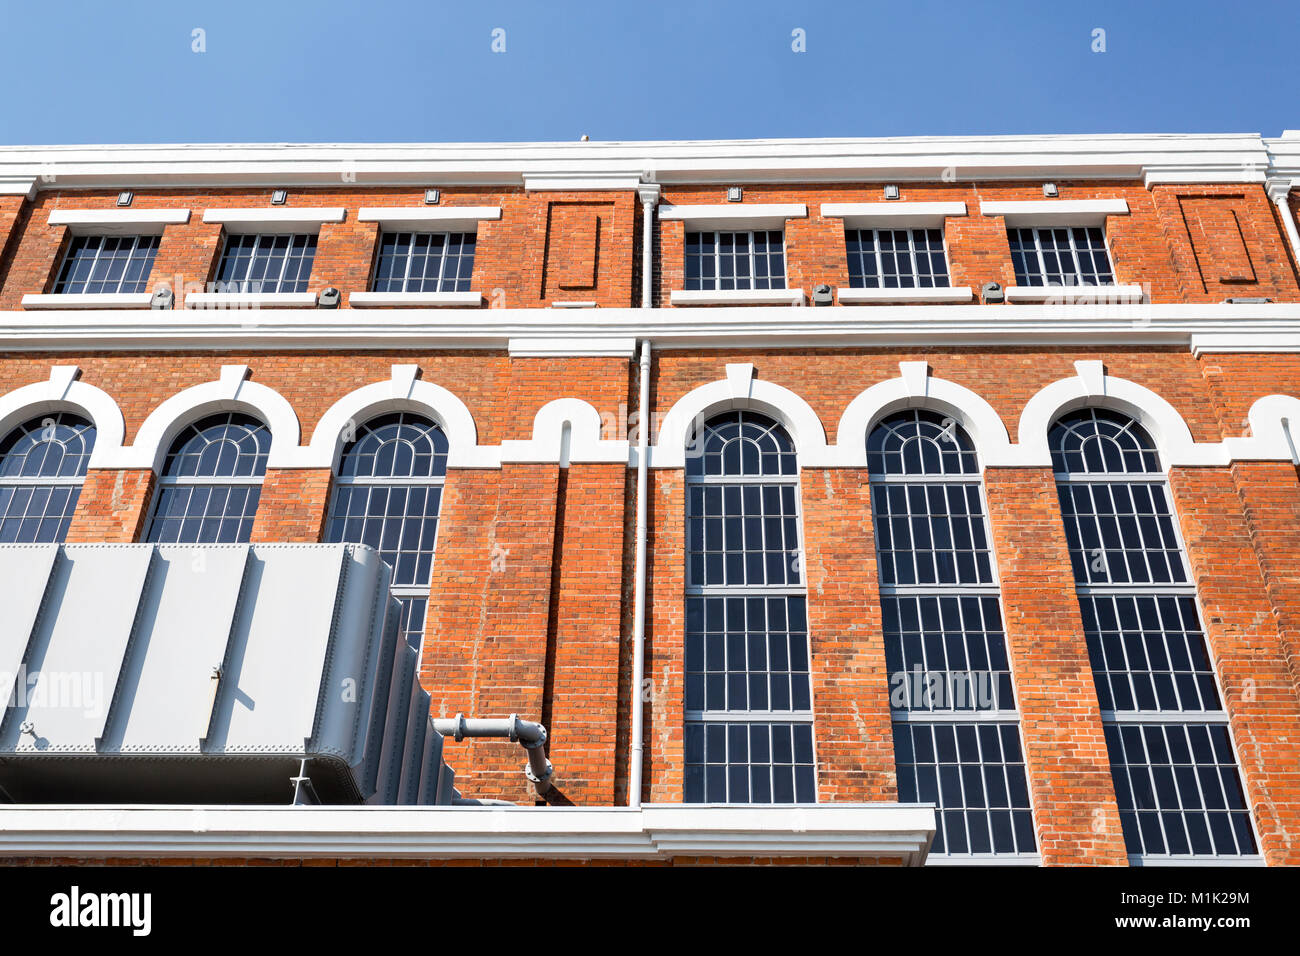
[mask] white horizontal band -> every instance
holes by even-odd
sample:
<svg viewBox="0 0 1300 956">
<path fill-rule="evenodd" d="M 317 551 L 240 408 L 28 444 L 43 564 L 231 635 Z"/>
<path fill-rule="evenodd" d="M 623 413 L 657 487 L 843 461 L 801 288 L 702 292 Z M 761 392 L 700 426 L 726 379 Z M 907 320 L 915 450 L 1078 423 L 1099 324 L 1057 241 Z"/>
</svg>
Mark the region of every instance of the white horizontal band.
<svg viewBox="0 0 1300 956">
<path fill-rule="evenodd" d="M 1107 216 L 1126 214 L 1130 211 L 1127 202 L 1124 198 L 1112 199 L 1072 200 L 990 201 L 980 202 L 981 214 L 987 216 L 1003 216 L 1009 226 L 1081 226 L 1102 225 Z"/>
<path fill-rule="evenodd" d="M 967 216 L 967 204 L 961 201 L 941 202 L 911 202 L 885 201 L 861 203 L 823 203 L 820 208 L 822 217 L 843 219 L 847 228 L 868 228 L 877 227 L 896 228 L 919 227 L 941 227 L 945 218 Z"/>
<path fill-rule="evenodd" d="M 807 216 L 807 206 L 803 204 L 758 204 L 728 203 L 727 204 L 667 205 L 658 207 L 660 221 L 682 221 L 691 229 L 775 229 L 782 228 L 786 220 L 793 218 L 803 218 Z"/>
<path fill-rule="evenodd" d="M 474 231 L 480 221 L 501 219 L 502 211 L 500 206 L 416 206 L 412 207 L 363 207 L 358 211 L 357 222 L 380 222 L 386 229 L 406 231 L 451 232 Z"/>
<path fill-rule="evenodd" d="M 25 309 L 38 310 L 97 309 L 148 309 L 152 301 L 152 294 L 148 291 L 137 293 L 97 293 L 25 294 L 22 298 L 22 304 Z"/>
<path fill-rule="evenodd" d="M 1140 284 L 1090 286 L 1086 285 L 1058 286 L 1012 286 L 1005 289 L 1007 301 L 1014 302 L 1050 303 L 1055 302 L 1106 304 L 1111 303 L 1141 303 L 1145 292 Z"/>
<path fill-rule="evenodd" d="M 348 302 L 353 306 L 414 306 L 437 307 L 476 307 L 482 303 L 482 293 L 471 291 L 400 292 L 367 292 L 351 292 Z"/>
<path fill-rule="evenodd" d="M 925 302 L 940 303 L 956 303 L 973 301 L 974 292 L 968 287 L 902 288 L 843 288 L 838 289 L 838 298 L 841 303 L 848 304 Z"/>
<path fill-rule="evenodd" d="M 733 290 L 673 290 L 670 294 L 670 302 L 674 305 L 732 305 L 795 304 L 804 302 L 804 294 L 802 289 L 737 289 Z"/>
<path fill-rule="evenodd" d="M 188 223 L 191 214 L 189 208 L 165 208 L 159 209 L 134 208 L 130 209 L 55 209 L 50 212 L 47 223 L 51 226 L 66 226 L 75 234 L 130 235 L 144 235 L 161 234 L 166 225 Z"/>
<path fill-rule="evenodd" d="M 185 295 L 185 308 L 192 309 L 287 308 L 313 308 L 317 302 L 317 294 L 312 292 L 281 293 L 277 292 L 191 292 Z"/>
<path fill-rule="evenodd" d="M 338 223 L 344 221 L 346 213 L 343 207 L 297 208 L 221 208 L 204 210 L 203 222 L 225 225 L 228 231 L 248 232 L 261 230 L 280 231 L 299 229 L 311 231 L 326 223 Z"/>
</svg>

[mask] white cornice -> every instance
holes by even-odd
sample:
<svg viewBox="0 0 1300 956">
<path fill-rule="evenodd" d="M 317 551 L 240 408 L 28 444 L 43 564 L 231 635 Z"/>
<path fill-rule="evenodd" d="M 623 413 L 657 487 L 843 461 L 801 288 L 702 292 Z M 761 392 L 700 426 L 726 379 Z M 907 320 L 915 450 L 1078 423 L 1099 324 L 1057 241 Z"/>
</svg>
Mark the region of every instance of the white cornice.
<svg viewBox="0 0 1300 956">
<path fill-rule="evenodd" d="M 357 214 L 357 222 L 379 222 L 386 228 L 395 230 L 430 231 L 474 231 L 480 221 L 501 219 L 502 211 L 500 206 L 417 206 L 413 207 L 362 207 Z"/>
<path fill-rule="evenodd" d="M 802 203 L 764 204 L 727 203 L 723 204 L 692 204 L 660 205 L 659 210 L 660 221 L 682 221 L 691 229 L 726 229 L 730 228 L 773 229 L 782 228 L 788 219 L 807 217 L 807 205 Z"/>
<path fill-rule="evenodd" d="M 884 803 L 831 804 L 779 807 L 648 805 L 641 807 L 362 807 L 222 806 L 200 807 L 23 805 L 0 806 L 0 857 L 51 856 L 93 859 L 112 857 L 481 859 L 512 858 L 569 859 L 666 859 L 680 855 L 741 859 L 755 857 L 891 857 L 916 866 L 924 862 L 935 828 L 933 808 Z"/>
<path fill-rule="evenodd" d="M 859 203 L 823 203 L 819 210 L 823 217 L 843 219 L 846 227 L 852 228 L 884 226 L 889 227 L 942 227 L 945 218 L 967 216 L 966 202 L 915 202 L 884 201 Z"/>
<path fill-rule="evenodd" d="M 1008 226 L 1057 226 L 1102 225 L 1107 216 L 1128 214 L 1129 208 L 1126 200 L 1122 198 L 1113 199 L 1002 201 L 985 201 L 980 203 L 980 214 L 986 216 L 1003 216 Z"/>
<path fill-rule="evenodd" d="M 260 230 L 317 229 L 322 224 L 343 222 L 347 211 L 341 207 L 328 207 L 324 208 L 306 207 L 284 208 L 250 207 L 246 208 L 212 208 L 204 211 L 203 218 L 204 223 L 222 224 L 229 230 L 255 231 Z"/>
<path fill-rule="evenodd" d="M 705 309 L 509 309 L 439 308 L 331 310 L 256 308 L 177 310 L 0 312 L 0 348 L 10 351 L 161 349 L 250 349 L 255 351 L 315 348 L 507 349 L 510 339 L 546 339 L 554 355 L 564 340 L 580 355 L 608 347 L 620 351 L 628 338 L 651 338 L 657 348 L 781 348 L 937 346 L 968 347 L 987 345 L 1039 347 L 1072 345 L 1163 346 L 1190 348 L 1194 342 L 1214 342 L 1214 351 L 1292 350 L 1300 339 L 1300 303 L 1248 304 L 1048 304 L 1012 305 L 885 305 L 833 307 L 721 306 Z"/>
<path fill-rule="evenodd" d="M 0 181 L 44 189 L 147 187 L 447 185 L 526 185 L 530 189 L 634 189 L 645 180 L 666 183 L 951 181 L 960 182 L 1020 179 L 1121 179 L 1168 183 L 1264 182 L 1272 153 L 1286 153 L 1290 135 L 1267 142 L 1257 134 L 1110 134 L 1106 135 L 791 139 L 780 140 L 463 144 L 218 144 L 0 147 Z"/>
<path fill-rule="evenodd" d="M 66 226 L 75 234 L 135 235 L 150 234 L 161 234 L 167 225 L 189 223 L 190 209 L 184 208 L 75 209 L 58 208 L 50 211 L 47 220 L 48 226 Z"/>
</svg>

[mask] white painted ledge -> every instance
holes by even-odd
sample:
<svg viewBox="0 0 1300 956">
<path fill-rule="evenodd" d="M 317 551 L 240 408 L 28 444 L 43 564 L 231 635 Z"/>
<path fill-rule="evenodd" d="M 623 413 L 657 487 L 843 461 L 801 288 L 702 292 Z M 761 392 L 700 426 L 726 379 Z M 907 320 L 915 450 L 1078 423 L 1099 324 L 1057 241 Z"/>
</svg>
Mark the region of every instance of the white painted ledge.
<svg viewBox="0 0 1300 956">
<path fill-rule="evenodd" d="M 352 292 L 348 302 L 355 307 L 410 306 L 443 307 L 475 307 L 481 305 L 483 294 L 473 291 L 449 291 L 445 292 Z"/>
<path fill-rule="evenodd" d="M 188 857 L 474 859 L 527 858 L 562 859 L 665 859 L 681 856 L 725 857 L 889 857 L 917 866 L 924 862 L 935 830 L 935 811 L 927 806 L 880 803 L 783 806 L 648 805 L 641 807 L 447 807 L 223 806 L 201 807 L 31 805 L 0 805 L 0 857 L 53 856 L 92 859 L 108 857 Z"/>
<path fill-rule="evenodd" d="M 397 231 L 451 232 L 473 232 L 480 221 L 501 220 L 502 210 L 500 206 L 447 206 L 416 206 L 412 207 L 364 207 L 359 210 L 357 222 L 380 222 L 386 229 Z"/>
<path fill-rule="evenodd" d="M 552 301 L 549 308 L 562 309 L 580 309 L 597 308 L 597 302 L 590 300 L 584 300 L 578 301 Z"/>
<path fill-rule="evenodd" d="M 259 292 L 191 292 L 185 296 L 185 309 L 291 308 L 314 308 L 317 301 L 317 292 L 286 293 Z"/>
<path fill-rule="evenodd" d="M 736 290 L 673 290 L 670 295 L 671 305 L 770 305 L 774 304 L 787 305 L 801 304 L 804 300 L 803 289 L 740 289 Z"/>
<path fill-rule="evenodd" d="M 192 211 L 187 208 L 150 209 L 146 208 L 125 208 L 121 209 L 55 209 L 50 212 L 47 223 L 51 226 L 66 226 L 75 234 L 116 235 L 152 235 L 161 234 L 167 225 L 188 223 Z"/>
<path fill-rule="evenodd" d="M 1091 286 L 1084 285 L 1064 286 L 1012 286 L 1005 290 L 1007 302 L 1113 304 L 1142 303 L 1144 292 L 1141 284 Z"/>
<path fill-rule="evenodd" d="M 148 291 L 137 293 L 54 294 L 25 294 L 22 299 L 23 309 L 36 310 L 103 309 L 149 309 L 153 295 Z"/>
<path fill-rule="evenodd" d="M 847 288 L 841 287 L 838 291 L 838 299 L 841 304 L 904 303 L 913 302 L 936 303 L 951 303 L 972 302 L 974 294 L 970 287 L 900 288 Z"/>
<path fill-rule="evenodd" d="M 691 229 L 782 229 L 787 219 L 807 217 L 807 204 L 759 204 L 727 203 L 723 204 L 690 204 L 661 206 L 659 210 L 660 221 L 682 221 Z"/>
<path fill-rule="evenodd" d="M 967 204 L 961 201 L 943 202 L 916 202 L 885 201 L 862 203 L 824 203 L 820 208 L 822 217 L 843 219 L 846 228 L 942 228 L 945 219 L 951 217 L 962 217 L 967 215 Z"/>
<path fill-rule="evenodd" d="M 1077 200 L 986 201 L 980 204 L 981 214 L 987 216 L 1003 216 L 1008 226 L 1103 226 L 1106 216 L 1126 214 L 1130 211 L 1127 202 L 1124 198 L 1112 199 Z"/>
<path fill-rule="evenodd" d="M 229 232 L 284 231 L 300 230 L 313 231 L 327 223 L 338 223 L 344 221 L 346 210 L 341 207 L 295 208 L 260 208 L 222 208 L 205 210 L 203 217 L 205 223 L 222 224 Z"/>
</svg>

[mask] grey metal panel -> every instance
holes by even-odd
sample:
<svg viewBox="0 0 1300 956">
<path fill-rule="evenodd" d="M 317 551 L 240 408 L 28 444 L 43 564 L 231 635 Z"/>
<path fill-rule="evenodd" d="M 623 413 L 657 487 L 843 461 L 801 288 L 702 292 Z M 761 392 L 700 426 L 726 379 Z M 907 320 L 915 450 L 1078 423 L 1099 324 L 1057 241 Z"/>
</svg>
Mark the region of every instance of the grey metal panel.
<svg viewBox="0 0 1300 956">
<path fill-rule="evenodd" d="M 426 717 L 427 728 L 425 738 L 426 742 L 419 783 L 419 794 L 417 802 L 421 805 L 437 804 L 439 777 L 441 770 L 443 747 L 443 736 L 433 728 L 432 718 Z"/>
<path fill-rule="evenodd" d="M 134 623 L 139 600 L 153 555 L 152 545 L 64 545 L 62 557 L 54 566 L 49 595 L 40 615 L 25 661 L 29 675 L 40 672 L 25 707 L 16 707 L 5 723 L 4 743 L 13 751 L 70 752 L 94 752 L 103 728 Z M 33 732 L 21 735 L 19 724 L 30 721 Z"/>
<path fill-rule="evenodd" d="M 19 677 L 19 671 L 29 643 L 59 549 L 55 544 L 12 546 L 0 552 L 0 600 L 4 611 L 0 618 L 0 716 L 5 713 Z"/>
<path fill-rule="evenodd" d="M 429 722 L 430 695 L 419 685 L 417 673 L 412 678 L 412 687 L 404 746 L 405 757 L 401 777 L 398 803 L 410 805 L 419 803 L 419 786 Z"/>
<path fill-rule="evenodd" d="M 140 604 L 139 616 L 100 749 L 169 752 L 198 752 L 209 725 L 216 686 L 212 672 L 222 665 L 250 549 L 245 545 L 192 547 L 169 545 L 156 547 L 156 559 Z"/>
<path fill-rule="evenodd" d="M 400 628 L 401 604 L 390 595 L 386 595 L 388 600 L 378 600 L 374 625 L 380 632 L 380 651 L 375 672 L 375 688 L 371 700 L 364 754 L 358 775 L 372 797 L 377 799 L 380 791 L 379 774 L 383 750 L 393 670 L 391 663 L 400 646 L 405 644 Z"/>
<path fill-rule="evenodd" d="M 315 753 L 333 753 L 345 758 L 355 769 L 362 762 L 369 728 L 367 719 L 372 712 L 383 645 L 383 610 L 388 601 L 389 571 L 376 552 L 367 548 L 346 548 L 344 555 L 334 629 L 335 635 L 320 690 L 320 699 L 311 749 Z"/>
<path fill-rule="evenodd" d="M 205 741 L 205 750 L 225 752 L 304 752 L 313 731 L 321 679 L 333 630 L 334 611 L 344 555 L 343 546 L 252 545 L 244 587 L 227 653 L 211 727 Z"/>
<path fill-rule="evenodd" d="M 403 767 L 403 756 L 413 680 L 418 662 L 418 652 L 403 641 L 397 649 L 393 661 L 393 676 L 385 722 L 385 731 L 376 793 L 376 797 L 381 803 L 392 804 L 397 802 Z"/>
</svg>

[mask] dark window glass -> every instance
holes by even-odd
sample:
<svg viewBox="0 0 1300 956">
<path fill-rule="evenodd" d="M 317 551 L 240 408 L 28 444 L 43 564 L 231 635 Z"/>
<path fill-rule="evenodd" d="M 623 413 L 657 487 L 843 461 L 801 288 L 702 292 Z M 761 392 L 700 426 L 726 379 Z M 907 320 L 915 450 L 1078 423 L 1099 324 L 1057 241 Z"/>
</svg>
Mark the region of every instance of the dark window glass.
<svg viewBox="0 0 1300 956">
<path fill-rule="evenodd" d="M 685 289 L 690 290 L 786 289 L 783 232 L 778 230 L 747 232 L 692 232 L 687 234 L 685 246 Z"/>
<path fill-rule="evenodd" d="M 931 288 L 948 286 L 949 282 L 942 232 L 938 229 L 897 230 L 849 229 L 845 234 L 851 288 Z"/>
<path fill-rule="evenodd" d="M 472 277 L 476 238 L 475 233 L 385 233 L 382 237 L 372 292 L 434 292 L 469 291 Z"/>
<path fill-rule="evenodd" d="M 1008 228 L 1008 240 L 1018 286 L 1040 286 L 1111 285 L 1114 280 L 1102 230 L 1096 227 Z"/>
<path fill-rule="evenodd" d="M 217 274 L 220 291 L 237 292 L 286 293 L 307 291 L 317 244 L 317 236 L 313 234 L 242 234 L 228 236 Z"/>
<path fill-rule="evenodd" d="M 31 420 L 12 430 L 0 443 L 0 543 L 56 543 L 64 540 L 76 506 L 97 432 L 88 420 L 70 413 L 59 412 Z"/>
<path fill-rule="evenodd" d="M 53 289 L 55 294 L 100 294 L 137 293 L 147 291 L 147 283 L 159 244 L 159 236 L 73 236 Z"/>
</svg>

